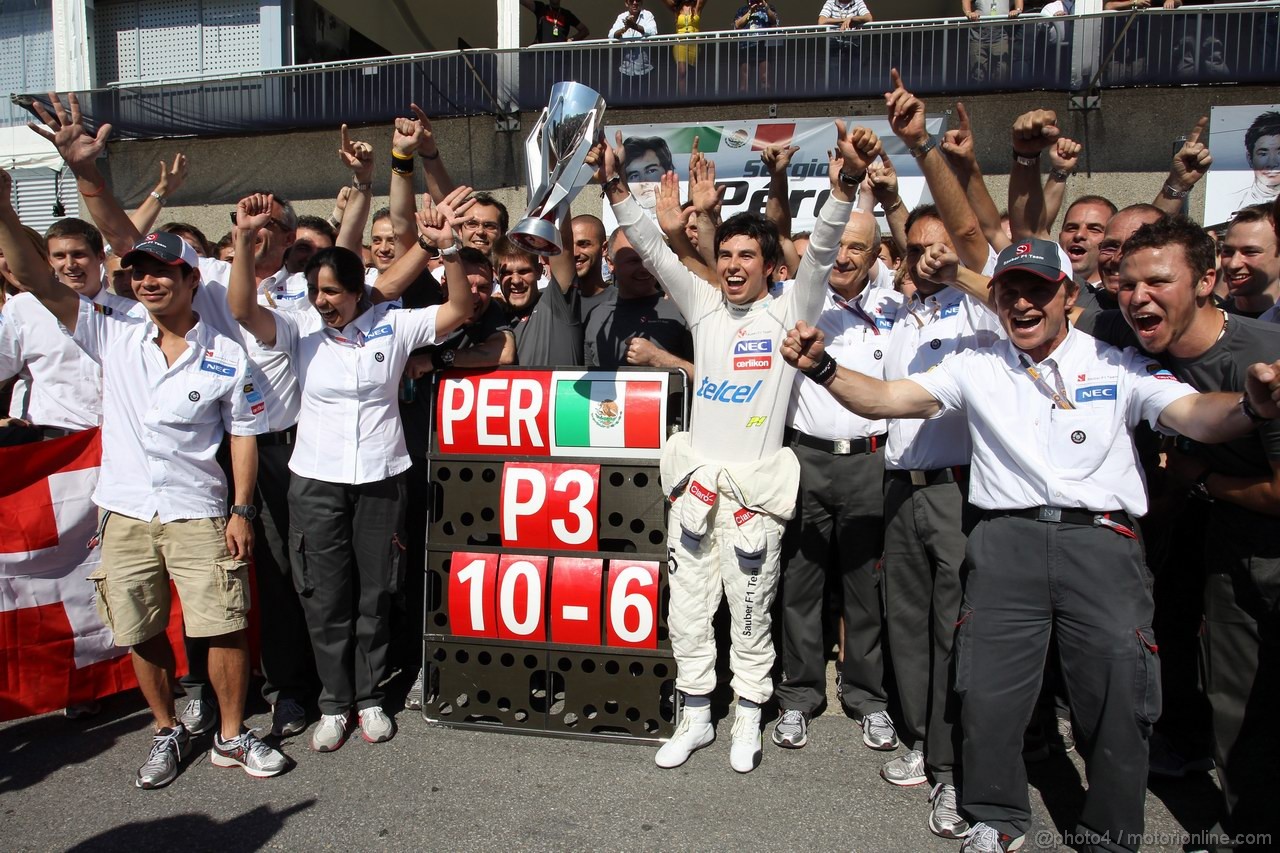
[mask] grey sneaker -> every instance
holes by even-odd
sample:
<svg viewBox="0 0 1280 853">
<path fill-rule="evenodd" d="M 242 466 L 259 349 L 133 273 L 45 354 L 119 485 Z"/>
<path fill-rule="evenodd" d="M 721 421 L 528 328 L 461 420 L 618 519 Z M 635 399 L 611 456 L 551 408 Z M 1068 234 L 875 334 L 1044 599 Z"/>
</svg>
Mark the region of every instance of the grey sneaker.
<svg viewBox="0 0 1280 853">
<path fill-rule="evenodd" d="M 211 761 L 216 767 L 239 767 L 251 776 L 258 778 L 268 778 L 279 774 L 287 768 L 287 760 L 282 753 L 263 742 L 251 731 L 245 730 L 240 736 L 229 741 L 223 741 L 219 735 L 215 734 L 213 746 L 210 754 Z"/>
<path fill-rule="evenodd" d="M 921 750 L 911 750 L 906 753 L 887 762 L 881 769 L 880 774 L 885 781 L 898 786 L 911 786 L 925 783 L 927 779 L 925 763 Z"/>
<path fill-rule="evenodd" d="M 378 705 L 359 711 L 359 718 L 362 738 L 370 743 L 381 743 L 389 740 L 395 735 L 395 726 L 393 721 Z"/>
<path fill-rule="evenodd" d="M 190 737 L 184 726 L 180 723 L 174 727 L 162 729 L 155 734 L 148 759 L 138 770 L 135 782 L 136 786 L 143 789 L 153 789 L 166 786 L 176 778 L 183 753 L 187 750 Z"/>
<path fill-rule="evenodd" d="M 351 719 L 349 712 L 341 714 L 322 714 L 320 720 L 312 734 L 311 747 L 316 752 L 330 752 L 339 749 L 348 737 Z"/>
<path fill-rule="evenodd" d="M 218 720 L 218 710 L 216 705 L 210 701 L 198 699 L 190 699 L 179 716 L 179 721 L 191 736 L 199 736 L 207 733 L 214 728 Z"/>
<path fill-rule="evenodd" d="M 422 708 L 424 696 L 424 668 L 420 668 L 413 684 L 406 695 L 404 702 L 404 708 L 411 710 L 419 710 Z"/>
<path fill-rule="evenodd" d="M 877 711 L 865 716 L 861 722 L 863 730 L 863 741 L 866 746 L 874 750 L 886 751 L 896 749 L 900 744 L 892 721 L 887 711 Z"/>
<path fill-rule="evenodd" d="M 1005 853 L 1019 849 L 1024 841 L 1025 836 L 1020 836 L 1013 838 L 998 831 L 985 823 L 979 822 L 973 826 L 966 836 L 960 849 L 960 853 Z"/>
<path fill-rule="evenodd" d="M 934 834 L 944 838 L 957 839 L 965 837 L 970 832 L 970 824 L 959 814 L 957 804 L 957 793 L 955 787 L 949 784 L 936 784 L 930 795 L 931 811 L 929 819 L 929 828 Z"/>
<path fill-rule="evenodd" d="M 807 717 L 803 712 L 794 709 L 784 710 L 775 727 L 772 736 L 773 743 L 782 748 L 798 749 L 803 747 L 807 742 Z"/>
<path fill-rule="evenodd" d="M 304 731 L 307 725 L 306 713 L 302 706 L 293 699 L 285 698 L 277 702 L 272 709 L 272 719 L 271 734 L 276 737 L 284 737 L 297 735 Z"/>
</svg>

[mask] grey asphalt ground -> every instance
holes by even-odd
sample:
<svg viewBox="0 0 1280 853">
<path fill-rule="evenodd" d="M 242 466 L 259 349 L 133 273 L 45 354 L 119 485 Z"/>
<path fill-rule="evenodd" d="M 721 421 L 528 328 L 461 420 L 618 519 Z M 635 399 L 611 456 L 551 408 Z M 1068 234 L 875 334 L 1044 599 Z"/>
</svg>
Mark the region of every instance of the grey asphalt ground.
<svg viewBox="0 0 1280 853">
<path fill-rule="evenodd" d="M 933 837 L 926 828 L 928 787 L 896 788 L 880 780 L 877 770 L 890 755 L 865 749 L 856 724 L 836 709 L 813 721 L 804 750 L 780 750 L 766 739 L 762 765 L 750 775 L 735 774 L 728 765 L 728 720 L 718 725 L 720 738 L 675 771 L 655 768 L 652 747 L 444 729 L 428 726 L 416 712 L 397 711 L 398 736 L 388 744 L 368 745 L 356 735 L 337 753 L 322 755 L 309 751 L 305 735 L 285 741 L 284 750 L 297 764 L 281 778 L 258 780 L 207 761 L 207 738 L 172 786 L 147 792 L 133 787 L 133 775 L 149 749 L 149 718 L 136 691 L 108 699 L 100 716 L 76 722 L 52 715 L 0 725 L 0 849 L 6 851 L 401 850 L 482 851 L 539 850 L 665 850 L 956 851 L 959 843 Z M 1186 834 L 1210 827 L 1220 795 L 1209 773 L 1196 778 L 1153 785 L 1147 797 L 1147 850 L 1182 851 Z M 1083 765 L 1078 757 L 1057 755 L 1029 771 L 1036 822 L 1023 851 L 1063 850 L 1051 836 L 1073 827 L 1083 796 Z M 267 710 L 259 704 L 250 725 L 269 727 Z"/>
</svg>

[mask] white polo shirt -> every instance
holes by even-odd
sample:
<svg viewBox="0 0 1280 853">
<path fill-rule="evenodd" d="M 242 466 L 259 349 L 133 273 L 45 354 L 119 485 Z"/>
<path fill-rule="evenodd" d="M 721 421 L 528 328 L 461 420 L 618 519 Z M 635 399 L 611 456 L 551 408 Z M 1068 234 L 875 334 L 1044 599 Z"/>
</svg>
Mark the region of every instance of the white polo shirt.
<svg viewBox="0 0 1280 853">
<path fill-rule="evenodd" d="M 1154 360 L 1132 348 L 1117 349 L 1073 328 L 1049 358 L 1037 365 L 1046 386 L 1056 390 L 1058 377 L 1074 409 L 1056 408 L 1046 389 L 1029 375 L 1020 361 L 1023 354 L 1005 339 L 989 349 L 959 352 L 928 372 L 910 376 L 943 406 L 943 412 L 965 416 L 974 447 L 968 500 L 979 508 L 996 510 L 1021 509 L 1046 505 L 1099 512 L 1121 509 L 1138 518 L 1147 512 L 1146 486 L 1132 438 L 1132 429 L 1143 419 L 1159 430 L 1158 418 L 1167 405 L 1194 392 Z"/>
<path fill-rule="evenodd" d="M 211 258 L 200 258 L 201 283 L 192 305 L 202 318 L 218 332 L 238 342 L 246 351 L 255 370 L 255 384 L 264 393 L 269 419 L 269 432 L 280 431 L 296 425 L 299 413 L 299 393 L 297 379 L 286 354 L 263 347 L 235 321 L 227 301 L 226 285 L 230 277 L 231 264 Z M 307 281 L 301 273 L 289 274 L 283 269 L 261 281 L 258 288 L 258 304 L 283 310 L 313 311 L 307 292 Z"/>
<path fill-rule="evenodd" d="M 9 416 L 23 418 L 37 425 L 78 431 L 98 426 L 102 418 L 101 367 L 67 336 L 54 316 L 30 293 L 20 293 L 6 302 L 0 316 L 0 381 L 25 373 L 29 380 L 22 394 L 15 388 Z M 141 317 L 146 312 L 137 302 L 113 295 L 102 286 L 91 301 L 115 312 Z"/>
<path fill-rule="evenodd" d="M 890 333 L 902 302 L 902 296 L 891 288 L 879 288 L 870 281 L 852 302 L 847 302 L 830 287 L 826 288 L 824 305 L 816 325 L 824 334 L 826 351 L 842 366 L 877 379 L 883 379 L 885 359 Z M 810 436 L 830 440 L 860 438 L 884 434 L 887 421 L 865 419 L 849 411 L 825 389 L 797 374 L 797 380 L 789 407 L 788 422 L 791 427 Z"/>
<path fill-rule="evenodd" d="M 989 309 L 955 289 L 947 287 L 923 299 L 917 293 L 901 307 L 889 336 L 884 368 L 885 380 L 897 380 L 928 370 L 953 353 L 990 346 L 1004 336 L 998 320 Z M 892 419 L 888 422 L 885 464 L 887 470 L 930 470 L 970 464 L 971 446 L 964 418 L 955 414 L 926 421 L 917 419 Z"/>
<path fill-rule="evenodd" d="M 276 311 L 276 351 L 290 354 L 301 390 L 301 409 L 290 471 L 300 476 L 333 483 L 360 484 L 383 480 L 410 468 L 398 406 L 399 381 L 411 351 L 437 342 L 436 325 L 437 306 L 411 310 L 397 309 L 383 303 L 371 307 L 340 331 L 326 327 L 316 311 Z"/>
<path fill-rule="evenodd" d="M 82 298 L 73 339 L 90 358 L 103 366 L 103 400 L 102 465 L 93 500 L 100 508 L 145 521 L 158 515 L 161 522 L 227 516 L 227 483 L 215 457 L 224 434 L 257 435 L 267 431 L 266 402 L 249 377 L 247 355 L 239 345 L 200 320 L 186 335 L 188 349 L 170 366 L 155 340 L 158 330 L 153 321 L 113 312 Z"/>
</svg>

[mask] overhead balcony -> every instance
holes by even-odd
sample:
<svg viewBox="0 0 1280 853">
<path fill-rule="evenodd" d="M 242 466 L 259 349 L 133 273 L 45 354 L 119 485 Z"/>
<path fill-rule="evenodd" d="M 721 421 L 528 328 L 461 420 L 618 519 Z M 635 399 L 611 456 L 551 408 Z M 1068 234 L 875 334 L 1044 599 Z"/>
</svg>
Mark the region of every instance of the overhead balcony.
<svg viewBox="0 0 1280 853">
<path fill-rule="evenodd" d="M 908 86 L 918 93 L 956 95 L 1036 90 L 1089 94 L 1100 89 L 1138 86 L 1272 84 L 1280 79 L 1280 1 L 1050 18 L 1033 15 L 977 23 L 954 19 L 874 24 L 847 33 L 819 27 L 787 28 L 758 33 L 718 32 L 621 42 L 596 41 L 504 51 L 487 49 L 443 52 L 289 68 L 209 78 L 170 79 L 115 85 L 78 94 L 89 123 L 111 122 L 120 137 L 218 136 L 386 122 L 416 101 L 432 116 L 492 115 L 501 120 L 545 106 L 552 84 L 572 79 L 597 89 L 612 108 L 661 108 L 673 106 L 875 98 L 888 88 L 889 68 L 899 68 Z M 697 48 L 696 60 L 681 87 L 672 47 Z M 13 97 L 18 108 L 46 96 L 33 93 Z M 9 124 L 27 120 L 24 109 L 9 109 Z"/>
</svg>

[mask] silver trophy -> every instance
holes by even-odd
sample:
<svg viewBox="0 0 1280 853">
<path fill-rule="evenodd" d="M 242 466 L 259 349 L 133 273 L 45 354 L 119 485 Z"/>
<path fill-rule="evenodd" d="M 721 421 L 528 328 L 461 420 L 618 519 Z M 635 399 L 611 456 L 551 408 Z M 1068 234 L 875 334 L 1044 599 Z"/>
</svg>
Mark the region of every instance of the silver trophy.
<svg viewBox="0 0 1280 853">
<path fill-rule="evenodd" d="M 529 206 L 526 216 L 509 232 L 510 239 L 522 248 L 543 256 L 559 255 L 563 250 L 561 243 L 561 227 L 577 194 L 591 179 L 594 170 L 585 165 L 586 156 L 602 131 L 605 108 L 604 99 L 590 87 L 574 82 L 561 82 L 553 86 L 549 102 L 527 138 L 525 151 Z"/>
</svg>

